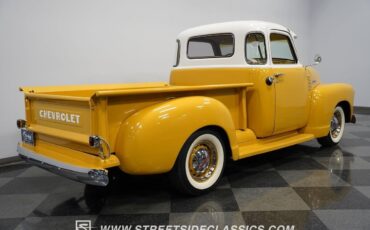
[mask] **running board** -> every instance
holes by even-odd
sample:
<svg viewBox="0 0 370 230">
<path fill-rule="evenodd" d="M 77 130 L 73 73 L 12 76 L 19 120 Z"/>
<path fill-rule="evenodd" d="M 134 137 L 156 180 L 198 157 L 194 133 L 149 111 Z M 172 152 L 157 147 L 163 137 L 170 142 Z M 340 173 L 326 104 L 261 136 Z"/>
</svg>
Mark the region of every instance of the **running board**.
<svg viewBox="0 0 370 230">
<path fill-rule="evenodd" d="M 269 138 L 257 139 L 256 142 L 252 143 L 240 143 L 239 146 L 239 155 L 238 159 L 240 159 L 260 154 L 283 148 L 311 140 L 315 138 L 313 134 L 306 134 L 290 133 L 292 134 L 281 135 L 270 137 Z"/>
</svg>

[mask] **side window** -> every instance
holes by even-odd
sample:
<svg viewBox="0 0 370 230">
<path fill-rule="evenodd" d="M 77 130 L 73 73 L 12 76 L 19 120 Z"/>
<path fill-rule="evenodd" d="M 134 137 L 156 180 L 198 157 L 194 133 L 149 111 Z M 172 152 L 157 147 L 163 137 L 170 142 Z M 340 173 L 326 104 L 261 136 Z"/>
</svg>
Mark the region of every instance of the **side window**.
<svg viewBox="0 0 370 230">
<path fill-rule="evenodd" d="M 257 65 L 266 64 L 267 60 L 266 50 L 265 39 L 264 35 L 261 33 L 251 33 L 247 35 L 246 39 L 246 43 L 245 47 L 246 51 L 246 57 L 247 63 L 253 65 Z"/>
<path fill-rule="evenodd" d="M 201 58 L 210 58 L 227 57 L 231 57 L 234 52 L 234 38 L 232 34 L 218 34 L 214 35 L 209 35 L 194 37 L 190 38 L 188 42 L 187 56 L 192 59 Z"/>
<path fill-rule="evenodd" d="M 288 36 L 280 34 L 275 33 L 271 33 L 270 36 L 271 52 L 272 60 L 273 64 L 293 64 L 297 63 L 297 59 L 290 39 Z"/>
</svg>

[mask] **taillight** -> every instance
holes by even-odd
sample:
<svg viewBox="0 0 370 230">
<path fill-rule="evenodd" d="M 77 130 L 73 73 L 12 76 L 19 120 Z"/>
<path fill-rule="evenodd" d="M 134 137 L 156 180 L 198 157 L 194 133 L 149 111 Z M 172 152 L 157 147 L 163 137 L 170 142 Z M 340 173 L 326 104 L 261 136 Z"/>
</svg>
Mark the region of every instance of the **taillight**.
<svg viewBox="0 0 370 230">
<path fill-rule="evenodd" d="M 25 128 L 26 124 L 26 121 L 22 119 L 18 119 L 17 122 L 17 126 L 19 129 L 24 128 Z"/>
<path fill-rule="evenodd" d="M 96 148 L 100 147 L 101 141 L 99 137 L 97 136 L 90 136 L 89 139 L 89 145 L 92 147 Z"/>
</svg>

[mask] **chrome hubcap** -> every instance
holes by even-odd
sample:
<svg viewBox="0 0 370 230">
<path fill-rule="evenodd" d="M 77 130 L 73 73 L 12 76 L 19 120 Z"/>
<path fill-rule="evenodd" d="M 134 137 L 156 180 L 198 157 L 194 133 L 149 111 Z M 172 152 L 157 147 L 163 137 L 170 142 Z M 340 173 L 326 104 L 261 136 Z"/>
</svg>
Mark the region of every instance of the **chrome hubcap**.
<svg viewBox="0 0 370 230">
<path fill-rule="evenodd" d="M 198 173 L 204 172 L 205 169 L 209 166 L 210 160 L 209 153 L 207 149 L 199 149 L 198 152 L 197 150 L 193 159 L 192 166 L 194 170 Z"/>
<path fill-rule="evenodd" d="M 331 125 L 330 132 L 333 138 L 337 138 L 340 133 L 342 128 L 342 116 L 340 112 L 336 110 L 331 121 Z"/>
<path fill-rule="evenodd" d="M 216 168 L 217 160 L 217 151 L 214 145 L 210 142 L 207 141 L 203 141 L 197 145 L 193 148 L 190 156 L 189 159 L 188 165 L 190 173 L 193 179 L 199 182 L 203 182 L 209 179 L 213 174 Z"/>
</svg>

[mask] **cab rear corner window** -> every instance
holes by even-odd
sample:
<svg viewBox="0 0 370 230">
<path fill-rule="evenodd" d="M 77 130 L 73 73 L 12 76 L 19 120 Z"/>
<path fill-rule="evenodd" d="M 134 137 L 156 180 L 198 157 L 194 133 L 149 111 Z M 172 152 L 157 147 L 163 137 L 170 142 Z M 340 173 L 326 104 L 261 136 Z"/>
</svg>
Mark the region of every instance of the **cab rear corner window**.
<svg viewBox="0 0 370 230">
<path fill-rule="evenodd" d="M 188 43 L 187 56 L 191 59 L 210 58 L 231 57 L 234 52 L 234 38 L 232 34 L 217 34 L 213 35 L 208 35 L 193 37 L 189 39 Z"/>
<path fill-rule="evenodd" d="M 247 63 L 251 65 L 259 65 L 266 64 L 267 60 L 266 50 L 265 39 L 264 35 L 261 33 L 251 33 L 246 36 L 246 42 L 245 46 L 246 58 Z"/>
<path fill-rule="evenodd" d="M 173 66 L 173 67 L 177 67 L 179 65 L 180 55 L 180 47 L 181 49 L 180 45 L 180 41 L 178 40 L 176 40 L 176 51 L 175 55 L 176 53 L 175 62 Z"/>
</svg>

